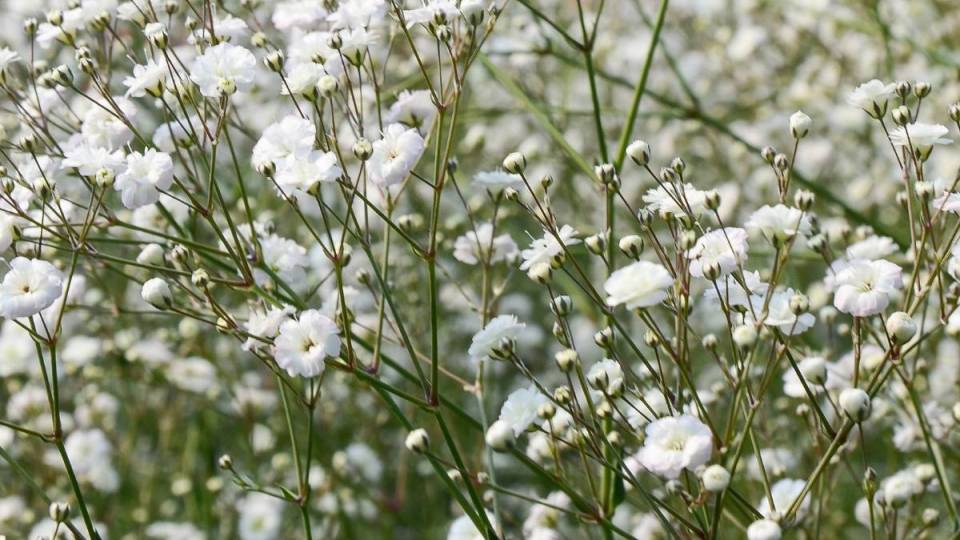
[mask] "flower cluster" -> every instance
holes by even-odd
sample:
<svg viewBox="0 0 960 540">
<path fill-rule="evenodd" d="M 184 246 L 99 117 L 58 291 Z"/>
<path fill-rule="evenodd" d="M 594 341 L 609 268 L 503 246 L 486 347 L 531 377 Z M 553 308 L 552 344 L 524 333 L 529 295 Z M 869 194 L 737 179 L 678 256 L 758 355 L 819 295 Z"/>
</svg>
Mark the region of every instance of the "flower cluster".
<svg viewBox="0 0 960 540">
<path fill-rule="evenodd" d="M 435 0 L 166 0 L 44 0 L 5 6 L 5 44 L 0 51 L 0 449 L 0 537 L 204 539 L 425 538 L 467 539 L 880 537 L 902 539 L 947 537 L 960 529 L 957 468 L 960 414 L 960 164 L 953 141 L 960 135 L 960 91 L 951 54 L 957 19 L 946 9 L 899 0 L 841 7 L 812 2 L 639 2 Z"/>
</svg>

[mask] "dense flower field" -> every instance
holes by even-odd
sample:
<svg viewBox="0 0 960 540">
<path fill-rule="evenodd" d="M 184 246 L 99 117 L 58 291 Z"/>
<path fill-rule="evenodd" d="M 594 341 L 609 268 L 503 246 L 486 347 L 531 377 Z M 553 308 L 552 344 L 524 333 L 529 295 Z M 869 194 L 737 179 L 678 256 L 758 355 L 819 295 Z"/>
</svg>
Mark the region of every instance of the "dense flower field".
<svg viewBox="0 0 960 540">
<path fill-rule="evenodd" d="M 12 539 L 611 539 L 950 538 L 960 534 L 957 488 L 960 483 L 960 153 L 959 10 L 944 1 L 568 0 L 15 0 L 0 7 L 0 483 L 0 538 Z"/>
</svg>

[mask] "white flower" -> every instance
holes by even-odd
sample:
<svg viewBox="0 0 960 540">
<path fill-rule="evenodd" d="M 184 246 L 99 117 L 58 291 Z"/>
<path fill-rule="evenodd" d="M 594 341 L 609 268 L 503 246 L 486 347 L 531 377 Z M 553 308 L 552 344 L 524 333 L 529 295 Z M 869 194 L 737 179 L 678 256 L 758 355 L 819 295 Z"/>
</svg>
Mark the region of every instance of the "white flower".
<svg viewBox="0 0 960 540">
<path fill-rule="evenodd" d="M 745 225 L 748 230 L 758 232 L 771 241 L 777 240 L 782 241 L 790 238 L 797 234 L 808 235 L 810 231 L 810 224 L 809 219 L 800 209 L 786 206 L 781 203 L 774 206 L 765 205 L 754 212 L 748 219 Z"/>
<path fill-rule="evenodd" d="M 385 128 L 381 139 L 373 143 L 373 153 L 368 163 L 371 179 L 382 187 L 388 187 L 399 183 L 406 179 L 422 155 L 425 145 L 424 141 L 416 129 L 394 123 Z"/>
<path fill-rule="evenodd" d="M 288 195 L 294 190 L 309 192 L 319 183 L 333 182 L 342 174 L 342 170 L 339 166 L 337 156 L 332 152 L 312 151 L 301 155 L 289 155 L 284 160 L 277 164 L 275 179 L 277 183 L 284 191 Z"/>
<path fill-rule="evenodd" d="M 66 149 L 64 153 L 64 158 L 61 163 L 62 168 L 75 168 L 83 176 L 92 177 L 105 170 L 114 174 L 120 170 L 124 163 L 124 154 L 121 150 L 111 151 L 105 148 L 88 146 L 80 144 Z"/>
<path fill-rule="evenodd" d="M 664 300 L 668 295 L 667 289 L 672 286 L 674 281 L 668 270 L 659 264 L 646 261 L 637 261 L 612 273 L 604 284 L 604 290 L 608 295 L 606 302 L 611 307 L 625 304 L 628 309 L 633 309 L 647 307 L 657 304 Z"/>
<path fill-rule="evenodd" d="M 872 235 L 847 247 L 846 252 L 847 259 L 861 259 L 874 260 L 889 256 L 898 250 L 896 243 L 890 237 Z"/>
<path fill-rule="evenodd" d="M 10 49 L 7 47 L 2 47 L 0 50 L 0 73 L 6 73 L 12 63 L 18 62 L 20 59 L 19 53 Z"/>
<path fill-rule="evenodd" d="M 592 366 L 587 375 L 588 382 L 597 389 L 601 389 L 609 394 L 614 394 L 623 384 L 623 372 L 619 363 L 611 359 L 605 359 Z"/>
<path fill-rule="evenodd" d="M 80 480 L 89 483 L 97 489 L 106 492 L 114 492 L 119 485 L 119 477 L 112 464 L 113 448 L 111 444 L 104 433 L 98 429 L 84 431 L 80 430 L 72 432 L 68 435 L 64 444 L 65 449 L 75 473 Z M 61 459 L 57 456 L 57 460 Z"/>
<path fill-rule="evenodd" d="M 764 495 L 757 507 L 759 513 L 769 519 L 774 519 L 786 512 L 799 496 L 805 485 L 803 480 L 785 478 L 778 481 L 771 486 L 771 493 L 773 500 L 775 511 L 770 508 L 769 499 Z M 810 503 L 809 491 L 799 506 L 795 514 L 797 519 L 802 519 L 808 510 Z"/>
<path fill-rule="evenodd" d="M 198 356 L 184 359 L 177 359 L 166 366 L 166 378 L 175 386 L 194 393 L 203 394 L 214 390 L 218 383 L 218 377 L 215 367 L 208 361 Z"/>
<path fill-rule="evenodd" d="M 447 535 L 446 540 L 484 540 L 486 537 L 475 525 L 468 515 L 463 515 L 453 521 Z M 489 523 L 496 523 L 495 516 L 485 510 Z"/>
<path fill-rule="evenodd" d="M 427 24 L 439 17 L 443 20 L 454 19 L 460 14 L 456 4 L 449 0 L 426 0 L 423 6 L 415 9 L 404 10 L 404 18 L 408 28 L 412 27 L 418 24 Z"/>
<path fill-rule="evenodd" d="M 883 109 L 887 101 L 895 92 L 896 84 L 892 83 L 886 84 L 877 79 L 873 79 L 856 87 L 848 96 L 848 102 L 852 105 L 860 108 L 872 114 L 876 108 Z"/>
<path fill-rule="evenodd" d="M 224 42 L 208 48 L 200 56 L 195 59 L 190 68 L 190 78 L 199 88 L 202 95 L 206 97 L 217 98 L 224 94 L 228 95 L 238 91 L 243 91 L 252 84 L 256 65 L 256 59 L 250 51 L 243 47 L 229 44 Z"/>
<path fill-rule="evenodd" d="M 790 288 L 773 293 L 767 309 L 767 315 L 763 322 L 767 326 L 775 327 L 781 331 L 790 335 L 800 334 L 813 326 L 816 320 L 813 314 L 808 313 L 794 314 L 791 304 L 792 299 L 798 293 Z M 754 305 L 758 314 L 763 307 L 763 298 L 758 298 Z"/>
<path fill-rule="evenodd" d="M 291 376 L 314 377 L 320 375 L 325 368 L 324 359 L 328 357 L 337 357 L 340 353 L 340 340 L 337 327 L 333 321 L 316 310 L 303 311 L 298 320 L 287 320 L 281 324 L 275 343 L 277 364 Z"/>
<path fill-rule="evenodd" d="M 952 140 L 944 137 L 949 133 L 948 128 L 939 124 L 911 123 L 904 126 L 897 128 L 890 133 L 890 140 L 895 146 L 906 147 L 910 146 L 922 152 L 928 150 L 934 145 L 940 144 L 941 145 L 951 144 Z"/>
<path fill-rule="evenodd" d="M 321 77 L 326 74 L 322 66 L 312 62 L 302 62 L 294 65 L 288 70 L 284 78 L 286 82 L 281 82 L 281 95 L 287 95 L 291 93 L 295 95 L 315 95 L 317 89 L 317 85 Z"/>
<path fill-rule="evenodd" d="M 912 467 L 904 470 L 900 471 L 885 479 L 881 486 L 881 491 L 884 495 L 885 500 L 894 506 L 898 508 L 907 502 L 911 498 L 920 494 L 923 492 L 923 483 L 918 479 Z"/>
<path fill-rule="evenodd" d="M 150 59 L 143 65 L 138 64 L 133 67 L 133 75 L 124 79 L 123 84 L 129 88 L 125 95 L 128 97 L 141 97 L 148 93 L 153 96 L 157 96 L 161 93 L 168 74 L 167 66 Z"/>
<path fill-rule="evenodd" d="M 783 376 L 783 387 L 784 393 L 788 396 L 796 398 L 807 397 L 807 393 L 803 386 L 800 377 L 801 375 L 809 391 L 815 395 L 823 390 L 823 386 L 826 382 L 829 376 L 829 372 L 824 358 L 815 356 L 805 358 L 800 361 L 797 366 L 800 372 L 800 376 L 798 376 L 796 371 L 791 366 L 786 369 Z"/>
<path fill-rule="evenodd" d="M 513 431 L 515 436 L 519 436 L 538 419 L 537 413 L 540 406 L 549 402 L 549 398 L 542 393 L 534 384 L 527 387 L 515 390 L 508 396 L 501 409 L 499 420 L 505 422 Z"/>
<path fill-rule="evenodd" d="M 436 114 L 437 109 L 432 100 L 432 94 L 427 90 L 408 91 L 404 90 L 398 95 L 396 100 L 387 112 L 385 120 L 390 123 L 402 123 L 412 127 L 424 128 L 429 125 Z"/>
<path fill-rule="evenodd" d="M 687 257 L 691 259 L 690 272 L 694 277 L 704 277 L 704 268 L 715 264 L 720 270 L 720 276 L 724 276 L 737 269 L 747 258 L 747 233 L 744 229 L 728 227 L 723 229 L 713 230 L 700 237 L 693 248 L 689 251 Z"/>
<path fill-rule="evenodd" d="M 799 110 L 792 114 L 789 120 L 790 131 L 794 138 L 803 138 L 807 133 L 812 122 L 811 118 L 803 112 Z"/>
<path fill-rule="evenodd" d="M 121 192 L 121 198 L 125 207 L 132 209 L 155 203 L 159 198 L 160 190 L 168 190 L 172 184 L 173 176 L 173 164 L 169 155 L 151 148 L 142 153 L 134 152 L 128 155 L 126 159 L 126 169 L 118 175 L 114 185 L 114 189 Z"/>
<path fill-rule="evenodd" d="M 313 151 L 316 129 L 314 123 L 297 115 L 288 115 L 278 122 L 272 124 L 265 129 L 253 149 L 251 161 L 254 167 L 258 168 L 269 163 L 275 164 L 291 155 L 299 155 Z"/>
<path fill-rule="evenodd" d="M 518 252 L 518 247 L 509 234 L 502 234 L 493 238 L 493 225 L 489 223 L 482 223 L 475 230 L 471 230 L 456 239 L 453 254 L 456 259 L 466 264 L 475 265 L 481 262 L 495 263 L 515 258 Z"/>
<path fill-rule="evenodd" d="M 683 184 L 682 189 L 677 184 L 669 184 L 648 190 L 643 196 L 643 200 L 649 210 L 661 214 L 685 215 L 688 210 L 695 215 L 700 213 L 705 207 L 705 200 L 706 192 L 696 189 L 691 183 Z"/>
<path fill-rule="evenodd" d="M 252 310 L 245 325 L 246 332 L 263 340 L 272 340 L 279 332 L 280 326 L 285 322 L 290 320 L 290 316 L 294 313 L 294 309 L 288 305 L 281 308 L 272 308 L 266 311 Z M 250 350 L 263 345 L 263 341 L 259 340 L 254 337 L 250 337 L 245 342 L 243 346 L 244 350 Z"/>
<path fill-rule="evenodd" d="M 526 271 L 538 263 L 545 263 L 550 264 L 554 262 L 554 259 L 564 253 L 564 246 L 568 247 L 574 245 L 579 244 L 580 240 L 576 238 L 578 232 L 572 227 L 568 225 L 564 225 L 557 231 L 560 241 L 550 231 L 544 231 L 544 237 L 534 240 L 528 248 L 521 251 L 521 256 L 523 261 L 519 269 Z"/>
<path fill-rule="evenodd" d="M 890 302 L 890 297 L 902 286 L 901 267 L 882 259 L 877 261 L 859 260 L 850 261 L 848 265 L 836 273 L 835 280 L 837 287 L 834 298 L 834 306 L 842 312 L 858 317 L 873 315 L 882 312 Z"/>
<path fill-rule="evenodd" d="M 275 497 L 257 492 L 251 492 L 237 502 L 237 508 L 239 519 L 237 525 L 237 534 L 241 540 L 275 540 L 278 536 L 283 523 L 283 501 Z"/>
<path fill-rule="evenodd" d="M 707 463 L 711 457 L 713 444 L 711 430 L 697 418 L 687 415 L 661 418 L 648 424 L 645 430 L 646 436 L 643 446 L 636 456 L 640 464 L 646 469 L 653 473 L 668 479 L 676 479 L 684 469 L 692 471 Z"/>
<path fill-rule="evenodd" d="M 519 174 L 512 174 L 502 170 L 496 170 L 494 171 L 478 172 L 473 177 L 473 182 L 478 185 L 493 192 L 498 192 L 506 188 L 515 188 L 521 186 L 523 181 Z"/>
<path fill-rule="evenodd" d="M 960 213 L 960 193 L 945 191 L 931 202 L 933 208 L 942 212 Z"/>
<path fill-rule="evenodd" d="M 721 465 L 714 464 L 706 468 L 700 476 L 706 490 L 712 492 L 716 492 L 723 491 L 729 484 L 731 476 L 728 470 Z"/>
<path fill-rule="evenodd" d="M 747 536 L 748 540 L 779 540 L 783 537 L 781 528 L 777 522 L 766 519 L 762 519 L 753 522 L 747 529 Z"/>
<path fill-rule="evenodd" d="M 28 259 L 22 256 L 14 258 L 9 264 L 10 268 L 0 284 L 0 316 L 12 319 L 32 316 L 54 304 L 62 293 L 63 276 L 61 272 L 48 262 L 38 259 Z"/>
<path fill-rule="evenodd" d="M 490 357 L 494 348 L 499 347 L 504 340 L 514 341 L 525 326 L 524 322 L 520 323 L 515 315 L 500 315 L 489 321 L 485 327 L 474 335 L 468 353 L 471 359 L 475 361 Z"/>
<path fill-rule="evenodd" d="M 141 296 L 143 300 L 159 309 L 164 309 L 170 305 L 173 299 L 171 291 L 167 282 L 162 278 L 157 277 L 147 280 L 143 285 L 141 291 Z"/>
</svg>

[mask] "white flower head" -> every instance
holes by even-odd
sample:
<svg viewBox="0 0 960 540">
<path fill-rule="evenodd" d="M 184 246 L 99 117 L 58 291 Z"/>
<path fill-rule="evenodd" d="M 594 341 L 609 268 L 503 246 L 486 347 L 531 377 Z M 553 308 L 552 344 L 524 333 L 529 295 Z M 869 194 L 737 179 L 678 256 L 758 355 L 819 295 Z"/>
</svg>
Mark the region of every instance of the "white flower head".
<svg viewBox="0 0 960 540">
<path fill-rule="evenodd" d="M 900 266 L 881 259 L 876 261 L 862 260 L 853 260 L 835 275 L 836 291 L 834 297 L 834 305 L 838 310 L 856 317 L 864 317 L 880 313 L 887 307 L 893 294 L 903 286 Z"/>
<path fill-rule="evenodd" d="M 754 212 L 748 219 L 745 225 L 747 229 L 761 234 L 772 242 L 781 242 L 791 238 L 797 234 L 805 236 L 809 235 L 811 227 L 808 216 L 800 209 L 780 204 L 773 206 L 765 205 Z"/>
<path fill-rule="evenodd" d="M 507 423 L 513 430 L 515 436 L 519 436 L 538 419 L 538 410 L 541 405 L 549 402 L 549 398 L 542 393 L 534 384 L 527 387 L 515 390 L 508 396 L 501 409 L 499 420 Z"/>
<path fill-rule="evenodd" d="M 775 507 L 775 511 L 771 507 L 767 497 L 763 497 L 757 507 L 757 511 L 762 515 L 769 519 L 776 519 L 790 508 L 802 491 L 805 486 L 806 482 L 802 480 L 786 478 L 778 481 L 771 486 L 771 493 Z M 810 501 L 809 493 L 808 492 L 798 507 L 796 514 L 796 519 L 802 519 L 809 509 Z"/>
<path fill-rule="evenodd" d="M 579 233 L 569 225 L 562 225 L 555 235 L 548 231 L 544 231 L 544 236 L 531 242 L 530 247 L 521 251 L 522 262 L 520 268 L 523 272 L 529 270 L 534 266 L 540 263 L 553 264 L 556 258 L 564 256 L 564 247 L 572 246 L 582 242 L 576 237 Z"/>
<path fill-rule="evenodd" d="M 684 469 L 693 471 L 708 462 L 712 454 L 713 438 L 710 429 L 697 418 L 687 415 L 660 418 L 648 424 L 645 430 L 646 436 L 643 446 L 636 457 L 643 467 L 653 473 L 668 479 L 677 479 Z"/>
<path fill-rule="evenodd" d="M 503 342 L 515 340 L 526 325 L 518 321 L 516 315 L 500 315 L 488 322 L 486 326 L 474 335 L 468 353 L 472 360 L 477 361 L 491 357 L 495 348 L 501 346 Z"/>
<path fill-rule="evenodd" d="M 28 259 L 21 256 L 10 261 L 10 270 L 6 273 L 0 286 L 0 316 L 11 319 L 32 316 L 53 305 L 61 295 L 63 283 L 63 274 L 49 262 L 38 259 Z"/>
<path fill-rule="evenodd" d="M 947 127 L 939 124 L 911 123 L 904 126 L 897 128 L 890 133 L 890 140 L 895 146 L 904 147 L 912 147 L 923 154 L 935 145 L 942 145 L 951 144 L 952 140 L 945 137 L 949 132 Z"/>
<path fill-rule="evenodd" d="M 237 91 L 244 91 L 252 84 L 257 62 L 253 54 L 246 48 L 224 42 L 208 48 L 198 57 L 194 61 L 190 69 L 190 78 L 199 88 L 202 95 L 211 98 L 218 98 L 224 95 L 230 95 Z"/>
<path fill-rule="evenodd" d="M 287 320 L 280 325 L 279 333 L 275 340 L 275 355 L 277 364 L 291 376 L 316 377 L 324 371 L 325 365 L 324 360 L 329 357 L 337 357 L 340 353 L 340 340 L 337 326 L 333 321 L 316 310 L 311 309 L 301 313 L 299 319 Z"/>
<path fill-rule="evenodd" d="M 646 261 L 637 261 L 612 273 L 604 284 L 604 290 L 608 295 L 606 302 L 611 307 L 623 304 L 629 309 L 643 308 L 655 305 L 667 298 L 669 289 L 674 281 L 668 270 L 659 264 Z"/>
<path fill-rule="evenodd" d="M 518 253 L 518 247 L 510 235 L 506 233 L 493 237 L 494 229 L 492 223 L 484 223 L 477 226 L 476 230 L 470 230 L 456 239 L 454 245 L 454 258 L 466 264 L 475 265 L 481 262 L 495 263 L 514 259 Z"/>
<path fill-rule="evenodd" d="M 114 189 L 121 192 L 121 198 L 123 203 L 127 208 L 134 209 L 157 202 L 160 194 L 159 190 L 169 189 L 173 180 L 173 164 L 169 155 L 151 148 L 142 153 L 134 152 L 128 155 L 126 159 L 126 169 L 115 178 Z"/>
<path fill-rule="evenodd" d="M 396 123 L 388 126 L 384 129 L 382 138 L 373 143 L 373 153 L 368 163 L 372 181 L 383 187 L 388 187 L 400 183 L 405 180 L 419 160 L 425 148 L 425 142 L 417 130 Z"/>
<path fill-rule="evenodd" d="M 704 277 L 704 268 L 712 266 L 716 266 L 720 270 L 719 276 L 725 276 L 737 269 L 739 265 L 747 260 L 748 236 L 746 230 L 739 228 L 727 227 L 727 228 L 710 231 L 699 238 L 694 247 L 686 254 L 690 260 L 690 273 L 695 277 Z"/>
<path fill-rule="evenodd" d="M 877 79 L 873 79 L 856 87 L 848 96 L 848 102 L 852 105 L 860 108 L 872 115 L 877 115 L 886 110 L 886 104 L 889 98 L 894 95 L 896 87 L 895 83 L 886 84 Z"/>
</svg>

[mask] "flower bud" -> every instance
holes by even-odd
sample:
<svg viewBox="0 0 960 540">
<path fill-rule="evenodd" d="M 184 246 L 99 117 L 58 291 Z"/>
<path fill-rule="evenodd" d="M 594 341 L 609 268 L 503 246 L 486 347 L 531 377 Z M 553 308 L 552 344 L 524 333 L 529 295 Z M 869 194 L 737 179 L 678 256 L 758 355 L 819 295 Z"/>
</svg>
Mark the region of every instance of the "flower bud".
<svg viewBox="0 0 960 540">
<path fill-rule="evenodd" d="M 929 95 L 931 91 L 932 87 L 928 82 L 922 81 L 915 81 L 913 89 L 915 95 L 919 98 L 923 98 Z"/>
<path fill-rule="evenodd" d="M 789 301 L 789 306 L 793 315 L 799 315 L 809 310 L 809 300 L 806 295 L 799 293 L 792 295 Z"/>
<path fill-rule="evenodd" d="M 278 73 L 282 71 L 284 66 L 285 61 L 283 53 L 279 50 L 275 50 L 268 54 L 263 60 L 265 66 L 272 71 Z"/>
<path fill-rule="evenodd" d="M 798 367 L 801 374 L 805 380 L 817 385 L 825 384 L 828 374 L 825 361 L 822 357 L 810 357 L 803 360 Z"/>
<path fill-rule="evenodd" d="M 421 427 L 410 432 L 405 439 L 405 445 L 407 449 L 415 453 L 422 453 L 426 451 L 429 445 L 429 438 L 427 432 Z"/>
<path fill-rule="evenodd" d="M 704 197 L 705 205 L 708 209 L 712 211 L 716 211 L 720 207 L 721 203 L 721 197 L 719 193 L 715 190 L 710 190 L 705 193 Z"/>
<path fill-rule="evenodd" d="M 500 452 L 508 450 L 515 443 L 515 436 L 512 428 L 504 420 L 497 420 L 486 430 L 485 439 L 486 444 L 494 450 Z"/>
<path fill-rule="evenodd" d="M 777 154 L 776 149 L 771 146 L 764 146 L 761 151 L 761 156 L 764 161 L 771 165 L 772 165 Z"/>
<path fill-rule="evenodd" d="M 815 196 L 812 192 L 805 190 L 798 190 L 794 197 L 794 202 L 796 207 L 805 212 L 810 209 L 815 201 Z"/>
<path fill-rule="evenodd" d="M 173 298 L 170 288 L 166 281 L 161 278 L 151 278 L 143 284 L 141 291 L 141 298 L 158 309 L 165 309 L 171 306 Z"/>
<path fill-rule="evenodd" d="M 503 169 L 508 172 L 514 174 L 522 174 L 526 167 L 527 162 L 525 156 L 519 152 L 512 152 L 505 157 L 502 163 Z"/>
<path fill-rule="evenodd" d="M 229 454 L 223 454 L 218 460 L 218 465 L 221 469 L 228 470 L 232 469 L 233 465 L 232 458 Z"/>
<path fill-rule="evenodd" d="M 533 265 L 527 272 L 529 278 L 541 284 L 546 284 L 551 280 L 553 268 L 549 263 L 541 262 Z"/>
<path fill-rule="evenodd" d="M 585 238 L 584 243 L 590 252 L 596 255 L 603 255 L 605 252 L 607 243 L 605 234 L 602 233 L 598 233 Z"/>
<path fill-rule="evenodd" d="M 842 410 L 849 416 L 856 421 L 862 421 L 869 417 L 871 400 L 866 392 L 858 388 L 849 388 L 840 393 L 839 399 L 839 403 Z"/>
<path fill-rule="evenodd" d="M 70 505 L 65 502 L 52 502 L 49 506 L 49 516 L 55 523 L 61 523 L 66 520 L 70 513 Z"/>
<path fill-rule="evenodd" d="M 159 266 L 163 264 L 164 250 L 160 245 L 153 243 L 145 245 L 138 255 L 136 261 L 142 265 L 150 265 Z"/>
<path fill-rule="evenodd" d="M 706 468 L 701 475 L 701 479 L 705 490 L 714 493 L 722 491 L 728 486 L 731 478 L 730 473 L 721 465 L 715 464 Z"/>
<path fill-rule="evenodd" d="M 542 419 L 547 420 L 552 419 L 555 415 L 557 411 L 555 406 L 552 402 L 547 402 L 540 405 L 537 410 L 537 416 Z"/>
<path fill-rule="evenodd" d="M 628 235 L 621 238 L 618 243 L 619 250 L 627 256 L 635 260 L 638 260 L 644 249 L 644 240 L 638 235 Z"/>
<path fill-rule="evenodd" d="M 581 363 L 580 362 L 578 353 L 572 349 L 565 349 L 555 353 L 555 361 L 559 369 L 563 372 L 568 372 Z"/>
<path fill-rule="evenodd" d="M 907 81 L 900 81 L 896 83 L 895 90 L 896 94 L 902 99 L 905 99 L 912 89 L 911 84 Z"/>
<path fill-rule="evenodd" d="M 354 143 L 352 151 L 359 161 L 365 161 L 369 159 L 373 153 L 372 143 L 365 138 L 360 138 Z"/>
<path fill-rule="evenodd" d="M 339 87 L 339 81 L 333 75 L 324 75 L 318 80 L 317 87 L 321 95 L 328 98 L 338 91 Z"/>
<path fill-rule="evenodd" d="M 911 112 L 906 106 L 902 105 L 893 109 L 892 114 L 893 119 L 896 124 L 902 126 L 907 124 L 911 122 Z"/>
<path fill-rule="evenodd" d="M 201 268 L 194 271 L 191 276 L 191 281 L 195 286 L 199 288 L 204 289 L 208 287 L 210 282 L 210 278 L 208 272 Z"/>
<path fill-rule="evenodd" d="M 773 165 L 778 171 L 782 172 L 786 170 L 789 166 L 789 160 L 786 155 L 782 153 L 778 153 L 774 158 Z"/>
<path fill-rule="evenodd" d="M 780 526 L 777 522 L 767 519 L 761 519 L 750 524 L 746 531 L 748 540 L 780 540 L 782 537 L 782 530 Z"/>
<path fill-rule="evenodd" d="M 740 349 L 747 349 L 753 346 L 756 341 L 758 336 L 757 331 L 753 325 L 745 324 L 746 325 L 741 325 L 734 329 L 733 334 L 733 341 Z"/>
<path fill-rule="evenodd" d="M 905 312 L 898 311 L 890 315 L 887 319 L 885 325 L 887 333 L 894 344 L 902 344 L 907 342 L 915 336 L 917 329 L 916 322 Z"/>
<path fill-rule="evenodd" d="M 789 119 L 790 132 L 795 139 L 800 139 L 806 136 L 809 130 L 812 121 L 810 117 L 801 111 L 796 111 Z"/>
<path fill-rule="evenodd" d="M 605 327 L 594 334 L 594 342 L 600 347 L 604 349 L 610 348 L 614 342 L 614 336 L 613 329 L 609 327 Z"/>
<path fill-rule="evenodd" d="M 647 165 L 650 159 L 651 149 L 649 145 L 645 141 L 639 140 L 635 140 L 627 147 L 626 152 L 627 154 L 637 165 L 642 167 Z"/>
<path fill-rule="evenodd" d="M 703 336 L 701 343 L 704 349 L 709 350 L 715 350 L 718 345 L 718 340 L 716 336 L 712 333 Z"/>
<path fill-rule="evenodd" d="M 559 295 L 553 299 L 550 305 L 550 308 L 553 313 L 559 317 L 566 317 L 572 311 L 572 301 L 570 297 L 566 295 Z"/>
<path fill-rule="evenodd" d="M 951 119 L 955 122 L 960 122 L 960 103 L 955 103 L 950 105 L 948 109 L 948 114 Z"/>
</svg>

